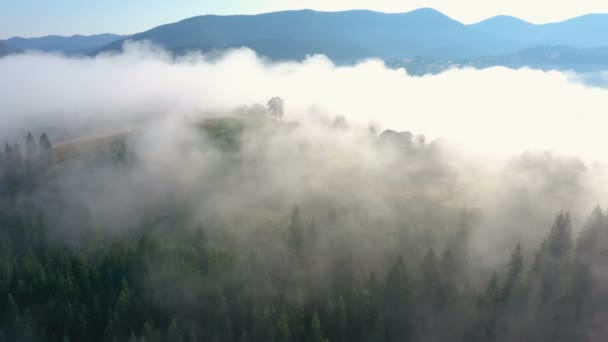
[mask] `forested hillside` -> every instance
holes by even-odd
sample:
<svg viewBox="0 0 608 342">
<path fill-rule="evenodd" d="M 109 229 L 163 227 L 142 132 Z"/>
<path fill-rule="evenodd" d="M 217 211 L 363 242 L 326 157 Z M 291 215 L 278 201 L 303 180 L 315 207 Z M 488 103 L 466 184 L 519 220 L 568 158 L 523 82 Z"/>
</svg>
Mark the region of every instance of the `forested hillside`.
<svg viewBox="0 0 608 342">
<path fill-rule="evenodd" d="M 322 123 L 325 137 L 300 140 L 307 128 L 281 119 L 283 108 L 276 100 L 273 120 L 258 116 L 264 107 L 242 107 L 237 117 L 207 121 L 180 133 L 173 150 L 162 149 L 162 131 L 114 142 L 109 148 L 62 162 L 54 162 L 54 147 L 45 133 L 37 140 L 30 133 L 21 144 L 7 144 L 0 156 L 0 341 L 220 341 L 224 342 L 251 341 L 593 341 L 606 332 L 603 324 L 608 296 L 603 282 L 608 266 L 608 217 L 599 207 L 592 211 L 584 227 L 573 227 L 569 213 L 555 210 L 555 221 L 547 220 L 535 229 L 539 239 L 530 231 L 504 242 L 511 253 L 480 254 L 473 237 L 484 228 L 482 211 L 458 200 L 458 189 L 439 145 L 408 133 L 386 132 L 380 135 L 373 128 L 355 137 L 360 149 L 351 153 L 350 131 L 344 117 Z M 543 210 L 541 206 L 526 208 L 528 214 L 510 217 L 510 222 L 523 222 Z M 160 155 L 164 172 L 145 173 Z M 492 265 L 484 259 L 501 259 Z M 214 164 L 199 165 L 203 159 Z"/>
</svg>

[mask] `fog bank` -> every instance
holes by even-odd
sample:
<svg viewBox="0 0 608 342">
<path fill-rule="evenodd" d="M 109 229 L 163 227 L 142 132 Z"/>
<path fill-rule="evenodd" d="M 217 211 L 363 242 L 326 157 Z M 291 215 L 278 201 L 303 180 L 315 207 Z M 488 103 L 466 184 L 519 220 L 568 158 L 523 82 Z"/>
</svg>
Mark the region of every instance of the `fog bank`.
<svg viewBox="0 0 608 342">
<path fill-rule="evenodd" d="M 124 54 L 99 56 L 95 58 L 70 58 L 62 56 L 33 53 L 0 58 L 0 136 L 12 135 L 16 130 L 25 131 L 35 122 L 46 122 L 64 127 L 68 124 L 75 128 L 105 124 L 108 129 L 156 116 L 196 117 L 205 112 L 226 111 L 238 106 L 264 102 L 270 97 L 279 95 L 287 101 L 291 117 L 301 119 L 312 108 L 329 116 L 344 115 L 351 124 L 366 125 L 371 122 L 379 123 L 381 127 L 397 130 L 407 130 L 433 138 L 443 138 L 468 151 L 479 152 L 492 157 L 506 157 L 527 150 L 546 150 L 587 159 L 605 161 L 607 156 L 602 146 L 608 142 L 603 127 L 608 90 L 587 87 L 574 81 L 572 75 L 556 72 L 494 68 L 483 70 L 460 69 L 422 77 L 411 77 L 403 70 L 388 69 L 378 60 L 365 61 L 351 67 L 336 67 L 324 56 L 313 56 L 301 63 L 272 63 L 259 58 L 250 50 L 235 50 L 222 55 L 207 56 L 196 54 L 175 58 L 159 48 L 138 43 L 126 45 Z"/>
</svg>

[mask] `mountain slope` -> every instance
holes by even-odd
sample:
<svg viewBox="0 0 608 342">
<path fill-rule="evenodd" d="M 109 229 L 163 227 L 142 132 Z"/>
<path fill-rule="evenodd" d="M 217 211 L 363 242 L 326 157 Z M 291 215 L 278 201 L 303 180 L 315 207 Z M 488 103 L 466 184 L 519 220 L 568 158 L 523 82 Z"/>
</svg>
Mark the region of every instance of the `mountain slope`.
<svg viewBox="0 0 608 342">
<path fill-rule="evenodd" d="M 517 44 L 521 47 L 525 46 L 542 45 L 556 45 L 569 46 L 579 48 L 591 48 L 595 47 L 608 46 L 608 14 L 591 14 L 556 23 L 536 25 L 514 17 L 504 16 L 497 16 L 469 26 L 479 32 L 483 32 L 507 39 Z"/>
<path fill-rule="evenodd" d="M 2 41 L 0 41 L 0 57 L 5 56 L 11 54 L 23 52 L 21 50 L 14 47 Z"/>
<path fill-rule="evenodd" d="M 387 60 L 420 56 L 445 59 L 459 59 L 510 53 L 537 46 L 568 46 L 574 48 L 584 48 L 608 46 L 608 14 L 587 15 L 558 23 L 536 25 L 513 17 L 499 16 L 471 25 L 462 24 L 433 9 L 425 8 L 405 13 L 384 13 L 362 10 L 338 12 L 319 12 L 310 10 L 288 11 L 254 15 L 218 16 L 211 15 L 194 17 L 175 23 L 160 26 L 127 38 L 136 41 L 147 40 L 179 53 L 191 50 L 205 51 L 241 47 L 248 47 L 271 59 L 301 59 L 311 54 L 325 54 L 337 62 L 350 62 L 369 57 L 377 57 Z M 120 50 L 127 39 L 120 39 L 100 48 L 96 53 Z"/>
<path fill-rule="evenodd" d="M 529 33 L 535 29 L 535 25 L 515 17 L 510 16 L 500 15 L 469 26 L 469 27 L 478 32 L 483 32 L 506 40 L 518 46 L 536 43 L 536 37 L 531 37 Z"/>
<path fill-rule="evenodd" d="M 278 59 L 288 59 L 301 58 L 313 53 L 323 53 L 333 58 L 359 58 L 368 56 L 374 53 L 369 49 L 344 39 L 325 32 L 316 27 L 295 12 L 285 12 L 284 15 L 271 14 L 256 16 L 204 16 L 187 19 L 174 24 L 163 25 L 133 36 L 128 40 L 147 40 L 174 51 L 179 52 L 190 50 L 201 50 L 205 51 L 246 46 L 258 51 L 262 55 Z M 98 52 L 120 50 L 126 39 L 111 43 Z"/>
<path fill-rule="evenodd" d="M 297 59 L 313 53 L 323 53 L 331 57 L 336 55 L 338 61 L 351 61 L 367 57 L 389 58 L 406 56 L 427 55 L 439 57 L 453 56 L 464 57 L 492 51 L 501 46 L 495 38 L 482 33 L 473 32 L 464 25 L 434 10 L 422 9 L 407 13 L 391 14 L 368 11 L 318 12 L 309 10 L 280 12 L 249 16 L 203 16 L 187 19 L 176 23 L 160 26 L 130 37 L 131 40 L 148 40 L 174 51 L 181 51 L 185 49 L 200 50 L 220 49 L 244 46 L 249 47 L 270 58 L 281 59 L 286 56 Z M 125 40 L 111 43 L 97 52 L 115 51 L 120 49 Z M 268 42 L 282 42 L 286 44 L 269 44 Z"/>
<path fill-rule="evenodd" d="M 100 48 L 114 41 L 125 38 L 126 37 L 112 34 L 101 34 L 97 35 L 87 36 L 75 35 L 70 37 L 56 36 L 55 35 L 36 38 L 30 38 L 14 37 L 4 41 L 10 45 L 23 50 L 34 50 L 48 52 L 60 52 L 68 54 L 87 54 Z"/>
<path fill-rule="evenodd" d="M 565 45 L 583 48 L 590 48 L 604 46 L 608 46 L 608 14 L 591 14 L 571 19 L 560 23 L 555 23 L 539 25 L 541 33 L 539 40 L 546 44 L 559 45 Z"/>
</svg>

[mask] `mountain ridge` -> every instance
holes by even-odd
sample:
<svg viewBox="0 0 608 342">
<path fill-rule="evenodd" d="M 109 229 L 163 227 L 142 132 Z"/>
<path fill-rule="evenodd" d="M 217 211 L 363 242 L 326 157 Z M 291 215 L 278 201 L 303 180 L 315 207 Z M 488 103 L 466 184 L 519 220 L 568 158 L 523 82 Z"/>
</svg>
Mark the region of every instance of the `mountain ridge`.
<svg viewBox="0 0 608 342">
<path fill-rule="evenodd" d="M 85 55 L 113 41 L 127 37 L 125 36 L 107 33 L 93 35 L 87 36 L 78 34 L 70 36 L 50 35 L 32 38 L 25 38 L 18 36 L 12 37 L 3 41 L 4 43 L 24 51 L 33 50 L 47 52 L 58 52 L 68 54 L 80 54 Z"/>
<path fill-rule="evenodd" d="M 558 23 L 534 24 L 515 17 L 505 16 L 496 16 L 474 24 L 464 24 L 432 8 L 421 8 L 410 12 L 396 13 L 387 13 L 365 10 L 326 12 L 310 10 L 297 10 L 274 12 L 252 15 L 201 15 L 158 26 L 123 39 L 112 41 L 91 54 L 120 50 L 126 40 L 148 40 L 175 52 L 183 52 L 188 49 L 204 51 L 243 47 L 248 47 L 270 59 L 302 59 L 311 54 L 321 53 L 327 55 L 336 62 L 352 62 L 365 58 L 375 57 L 387 60 L 394 58 L 412 58 L 418 56 L 448 59 L 468 58 L 509 53 L 539 45 L 554 45 L 584 48 L 608 46 L 608 14 L 595 14 L 572 18 Z M 284 41 L 291 48 L 300 42 L 299 50 L 286 54 L 282 46 L 270 47 L 264 41 Z M 338 50 L 353 51 L 352 55 L 346 56 Z M 265 49 L 256 49 L 263 44 Z"/>
<path fill-rule="evenodd" d="M 23 51 L 19 49 L 14 47 L 13 46 L 2 41 L 0 41 L 0 57 L 2 57 L 8 55 L 22 52 Z"/>
<path fill-rule="evenodd" d="M 4 54 L 30 50 L 56 51 L 69 55 L 73 54 L 94 56 L 103 53 L 120 51 L 126 41 L 149 41 L 176 54 L 184 54 L 192 51 L 209 52 L 245 47 L 270 60 L 301 60 L 313 54 L 324 54 L 337 64 L 351 64 L 367 58 L 378 58 L 388 62 L 399 60 L 414 60 L 416 67 L 421 60 L 437 65 L 423 66 L 420 70 L 441 70 L 446 66 L 463 64 L 481 66 L 492 65 L 529 66 L 567 70 L 608 69 L 608 59 L 604 62 L 603 56 L 608 47 L 608 14 L 601 13 L 584 15 L 553 23 L 535 24 L 513 16 L 499 15 L 471 24 L 464 24 L 432 8 L 420 8 L 409 12 L 387 13 L 362 9 L 328 12 L 306 9 L 242 15 L 200 15 L 157 26 L 129 36 L 102 34 L 89 36 L 75 35 L 68 37 L 53 35 L 35 38 L 14 37 L 3 41 L 13 49 L 4 48 Z M 556 59 L 548 51 L 554 51 L 565 57 Z M 587 50 L 593 56 L 584 56 Z"/>
</svg>

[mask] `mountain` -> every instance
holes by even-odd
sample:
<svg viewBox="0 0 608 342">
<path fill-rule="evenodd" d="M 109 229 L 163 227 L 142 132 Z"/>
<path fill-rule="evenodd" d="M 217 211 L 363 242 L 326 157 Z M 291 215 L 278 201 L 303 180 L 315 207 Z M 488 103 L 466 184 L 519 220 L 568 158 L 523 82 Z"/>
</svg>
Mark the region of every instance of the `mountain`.
<svg viewBox="0 0 608 342">
<path fill-rule="evenodd" d="M 489 51 L 500 51 L 507 42 L 502 43 L 494 37 L 481 33 L 474 33 L 464 25 L 432 9 L 422 9 L 406 13 L 392 14 L 369 11 L 320 12 L 308 10 L 278 12 L 258 15 L 218 16 L 201 16 L 187 19 L 176 23 L 160 26 L 132 36 L 128 40 L 148 40 L 173 51 L 196 50 L 204 51 L 246 46 L 265 56 L 274 59 L 301 59 L 307 55 L 321 53 L 339 62 L 352 61 L 368 57 L 391 58 L 407 56 L 428 55 L 439 57 L 455 56 L 460 57 L 472 56 Z M 96 52 L 115 51 L 121 48 L 126 38 L 109 44 Z"/>
<path fill-rule="evenodd" d="M 608 14 L 590 14 L 561 22 L 536 25 L 514 17 L 504 16 L 497 16 L 469 26 L 479 32 L 484 32 L 510 41 L 522 47 L 538 45 L 545 46 L 553 45 L 556 46 L 569 46 L 579 48 L 592 48 L 604 46 L 608 46 Z"/>
<path fill-rule="evenodd" d="M 255 15 L 239 15 L 223 16 L 211 15 L 199 16 L 164 25 L 130 36 L 107 34 L 88 36 L 25 38 L 16 37 L 6 40 L 0 47 L 0 55 L 22 50 L 57 51 L 67 54 L 96 54 L 121 50 L 126 41 L 150 41 L 178 54 L 194 51 L 208 52 L 233 48 L 247 47 L 272 60 L 300 60 L 311 54 L 324 54 L 338 64 L 351 63 L 371 57 L 383 59 L 393 66 L 405 66 L 415 74 L 440 72 L 454 66 L 467 66 L 479 68 L 499 65 L 516 68 L 526 66 L 534 68 L 583 71 L 608 70 L 608 14 L 590 14 L 555 23 L 535 24 L 510 16 L 498 16 L 473 24 L 465 25 L 433 9 L 424 8 L 405 13 L 385 13 L 363 10 L 336 12 L 321 12 L 310 10 L 285 11 Z"/>
<path fill-rule="evenodd" d="M 525 21 L 515 17 L 510 16 L 500 15 L 475 24 L 469 25 L 470 28 L 478 32 L 484 32 L 493 36 L 498 37 L 518 46 L 530 44 L 536 44 L 536 37 L 531 37 L 529 33 L 535 29 L 536 25 Z"/>
<path fill-rule="evenodd" d="M 0 57 L 5 56 L 11 54 L 23 52 L 21 50 L 14 47 L 2 41 L 0 41 Z"/>
<path fill-rule="evenodd" d="M 539 43 L 554 45 L 564 45 L 583 48 L 591 48 L 603 46 L 608 46 L 608 14 L 591 14 L 575 18 L 559 23 L 539 25 L 540 32 Z"/>
<path fill-rule="evenodd" d="M 248 47 L 271 59 L 301 59 L 311 54 L 324 54 L 337 62 L 351 62 L 370 57 L 385 59 L 424 57 L 447 60 L 456 59 L 468 59 L 484 56 L 511 54 L 517 51 L 538 46 L 565 46 L 575 48 L 593 48 L 608 46 L 608 14 L 597 14 L 584 16 L 557 23 L 537 25 L 510 16 L 499 16 L 471 25 L 465 25 L 433 9 L 425 8 L 405 13 L 384 13 L 362 10 L 338 12 L 319 12 L 310 10 L 288 11 L 254 15 L 217 16 L 213 15 L 200 16 L 165 25 L 115 41 L 97 50 L 93 54 L 120 50 L 126 40 L 147 40 L 178 53 L 194 50 L 207 51 L 241 47 Z"/>
<path fill-rule="evenodd" d="M 89 36 L 75 35 L 70 37 L 58 36 L 54 35 L 35 38 L 12 37 L 4 42 L 21 50 L 32 50 L 48 52 L 61 52 L 67 54 L 87 54 L 96 50 L 114 41 L 126 38 L 127 37 L 113 34 L 100 34 Z"/>
</svg>

